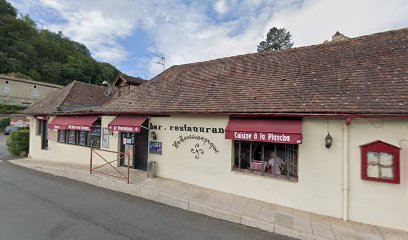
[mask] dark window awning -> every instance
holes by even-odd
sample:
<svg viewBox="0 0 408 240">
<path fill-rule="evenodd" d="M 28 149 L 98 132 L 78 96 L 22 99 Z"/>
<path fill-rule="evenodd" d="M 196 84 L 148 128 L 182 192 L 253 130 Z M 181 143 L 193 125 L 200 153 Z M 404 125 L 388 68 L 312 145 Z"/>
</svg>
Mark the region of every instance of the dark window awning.
<svg viewBox="0 0 408 240">
<path fill-rule="evenodd" d="M 277 119 L 243 118 L 230 118 L 228 124 L 226 128 L 225 139 L 231 139 L 245 141 L 249 141 L 266 142 L 277 143 L 298 144 L 302 143 L 302 119 Z"/>
<path fill-rule="evenodd" d="M 52 120 L 48 126 L 50 129 L 65 130 L 73 130 L 90 131 L 91 127 L 99 117 L 100 116 L 93 115 L 91 116 L 58 116 Z"/>
<path fill-rule="evenodd" d="M 147 116 L 117 116 L 108 124 L 109 130 L 113 131 L 128 132 L 140 132 L 140 129 L 143 124 L 147 118 Z"/>
</svg>

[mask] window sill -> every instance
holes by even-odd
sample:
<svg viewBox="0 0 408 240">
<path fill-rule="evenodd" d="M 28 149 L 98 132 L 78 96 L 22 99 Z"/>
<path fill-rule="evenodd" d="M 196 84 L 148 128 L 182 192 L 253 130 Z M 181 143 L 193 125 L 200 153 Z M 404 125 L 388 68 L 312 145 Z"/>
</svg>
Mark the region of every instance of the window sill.
<svg viewBox="0 0 408 240">
<path fill-rule="evenodd" d="M 297 183 L 298 181 L 298 177 L 294 177 L 283 175 L 278 175 L 274 176 L 270 174 L 264 174 L 264 176 L 262 171 L 245 169 L 232 168 L 232 172 L 236 174 L 240 174 L 259 177 L 270 179 L 274 179 L 288 182 Z"/>
</svg>

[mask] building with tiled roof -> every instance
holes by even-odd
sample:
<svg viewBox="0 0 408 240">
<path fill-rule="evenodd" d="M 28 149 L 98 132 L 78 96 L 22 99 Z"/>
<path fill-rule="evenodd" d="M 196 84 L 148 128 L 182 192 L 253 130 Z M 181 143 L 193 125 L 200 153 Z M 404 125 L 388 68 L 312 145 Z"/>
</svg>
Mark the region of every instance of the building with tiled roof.
<svg viewBox="0 0 408 240">
<path fill-rule="evenodd" d="M 125 174 L 127 167 L 146 170 L 148 160 L 157 163 L 156 175 L 211 189 L 300 210 L 316 213 L 331 221 L 353 221 L 408 231 L 408 194 L 408 28 L 349 39 L 337 32 L 332 41 L 316 45 L 272 52 L 247 54 L 202 62 L 174 66 L 122 95 L 93 108 L 87 99 L 91 91 L 79 90 L 72 101 L 81 107 L 64 107 L 63 94 L 40 102 L 31 109 L 30 157 L 44 160 L 81 163 L 91 163 L 96 168 L 103 163 L 100 156 L 109 157 L 110 163 Z M 239 221 L 245 218 L 239 206 L 224 198 L 214 203 L 214 209 L 204 210 L 234 220 L 237 212 Z M 292 211 L 274 211 L 256 224 L 261 228 L 272 224 L 272 228 L 287 227 L 289 231 L 295 232 L 292 222 L 279 226 L 286 219 L 291 219 Z M 197 201 L 207 201 L 196 196 Z M 259 215 L 255 208 L 252 214 Z"/>
<path fill-rule="evenodd" d="M 122 98 L 118 98 L 102 108 L 102 112 L 165 113 L 214 113 L 237 114 L 245 113 L 252 114 L 274 113 L 285 114 L 379 114 L 406 115 L 408 111 L 408 92 L 405 88 L 408 84 L 408 29 L 403 29 L 317 45 L 270 52 L 249 54 L 189 64 L 174 66 L 165 71 Z"/>
<path fill-rule="evenodd" d="M 93 108 L 100 106 L 106 103 L 112 99 L 112 97 L 108 96 L 106 87 L 82 82 L 78 81 L 74 81 L 69 84 L 58 91 L 52 94 L 46 98 L 34 104 L 25 110 L 21 111 L 21 113 L 33 115 L 50 115 L 61 114 L 66 113 L 72 111 L 88 111 Z"/>
</svg>

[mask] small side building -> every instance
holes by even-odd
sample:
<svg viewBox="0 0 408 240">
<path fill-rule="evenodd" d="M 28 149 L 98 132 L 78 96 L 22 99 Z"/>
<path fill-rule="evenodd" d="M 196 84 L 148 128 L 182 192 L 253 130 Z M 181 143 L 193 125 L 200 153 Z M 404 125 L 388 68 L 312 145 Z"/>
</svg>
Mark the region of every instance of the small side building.
<svg viewBox="0 0 408 240">
<path fill-rule="evenodd" d="M 101 106 L 109 101 L 113 98 L 108 95 L 108 90 L 106 87 L 75 81 L 73 82 L 39 102 L 20 112 L 20 114 L 28 115 L 30 120 L 30 148 L 29 157 L 33 157 L 39 159 L 56 159 L 67 162 L 78 161 L 81 159 L 88 159 L 89 155 L 89 147 L 99 147 L 100 143 L 101 127 L 101 117 L 98 115 L 92 115 L 84 120 L 89 125 L 87 129 L 74 126 L 68 129 L 65 127 L 61 128 L 57 122 L 62 121 L 68 123 L 77 119 L 81 112 L 87 112 L 91 109 Z"/>
</svg>

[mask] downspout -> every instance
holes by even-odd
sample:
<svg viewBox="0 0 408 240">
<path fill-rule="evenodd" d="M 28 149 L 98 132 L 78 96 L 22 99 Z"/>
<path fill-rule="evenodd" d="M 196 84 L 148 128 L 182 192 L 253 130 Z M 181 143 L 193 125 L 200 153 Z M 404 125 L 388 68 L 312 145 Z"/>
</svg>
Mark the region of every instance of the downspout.
<svg viewBox="0 0 408 240">
<path fill-rule="evenodd" d="M 348 221 L 349 215 L 349 189 L 350 191 L 349 184 L 349 130 L 352 118 L 348 117 L 349 118 L 346 118 L 343 130 L 343 215 L 342 219 L 345 221 Z"/>
</svg>

